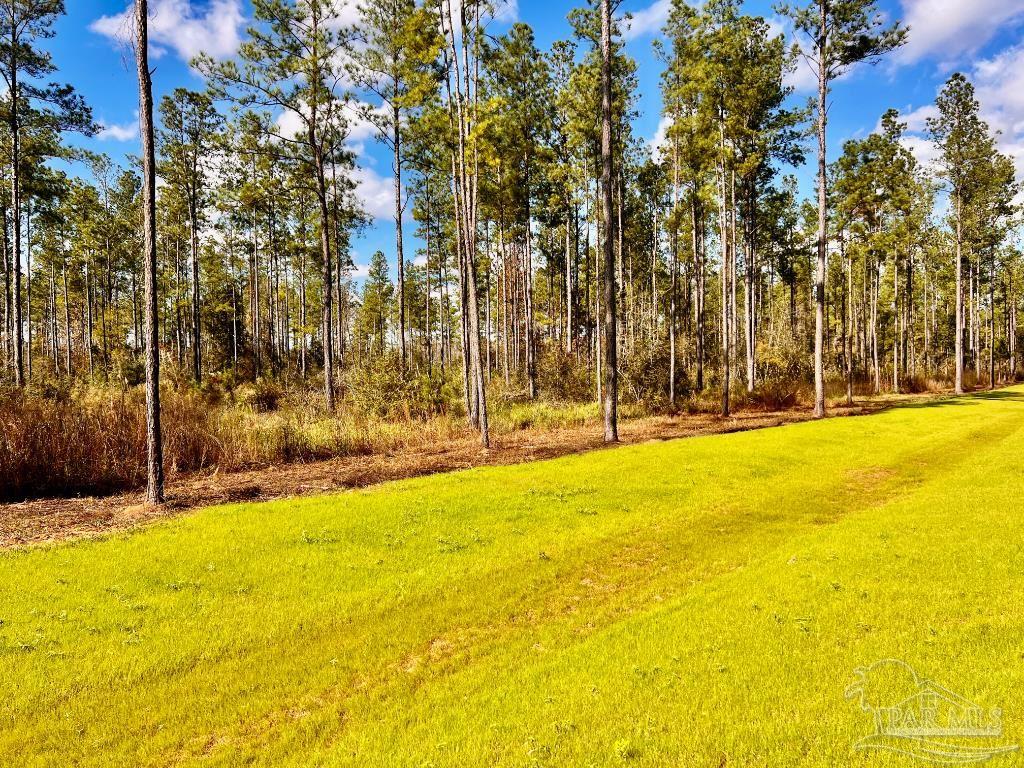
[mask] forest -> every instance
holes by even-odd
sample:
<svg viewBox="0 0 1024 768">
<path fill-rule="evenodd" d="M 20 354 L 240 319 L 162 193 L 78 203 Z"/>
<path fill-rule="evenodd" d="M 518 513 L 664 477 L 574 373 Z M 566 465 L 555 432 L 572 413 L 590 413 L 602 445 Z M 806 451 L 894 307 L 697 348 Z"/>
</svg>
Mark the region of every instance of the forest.
<svg viewBox="0 0 1024 768">
<path fill-rule="evenodd" d="M 621 39 L 629 18 L 600 2 L 570 12 L 571 35 L 541 50 L 528 23 L 491 33 L 499 8 L 487 2 L 368 0 L 353 8 L 328 0 L 253 0 L 251 25 L 235 56 L 221 60 L 202 53 L 191 62 L 205 89 L 176 88 L 152 105 L 151 155 L 118 160 L 80 148 L 74 139 L 100 130 L 91 109 L 50 55 L 62 0 L 8 0 L 0 6 L 0 74 L 4 79 L 2 177 L 0 500 L 111 492 L 145 485 L 156 417 L 162 471 L 176 473 L 372 452 L 473 430 L 486 447 L 492 430 L 605 420 L 605 439 L 615 440 L 618 416 L 813 407 L 815 415 L 877 394 L 994 388 L 1018 379 L 1018 314 L 1024 289 L 1015 167 L 985 122 L 970 78 L 951 73 L 926 123 L 938 157 L 926 166 L 910 150 L 899 110 L 882 113 L 873 133 L 845 141 L 839 156 L 827 157 L 828 108 L 848 71 L 877 64 L 905 44 L 908 28 L 885 18 L 869 0 L 781 5 L 791 37 L 735 0 L 710 0 L 697 7 L 675 0 L 657 42 L 662 128 L 654 143 L 633 132 L 639 100 L 635 65 Z M 387 147 L 393 174 L 394 243 L 357 270 L 351 243 L 370 222 L 356 180 L 359 167 L 349 139 L 358 131 Z M 814 71 L 817 96 L 803 101 L 789 83 L 799 65 Z M 804 165 L 816 181 L 810 198 L 802 195 L 796 174 Z M 125 50 L 140 51 L 134 22 L 125 25 Z"/>
</svg>

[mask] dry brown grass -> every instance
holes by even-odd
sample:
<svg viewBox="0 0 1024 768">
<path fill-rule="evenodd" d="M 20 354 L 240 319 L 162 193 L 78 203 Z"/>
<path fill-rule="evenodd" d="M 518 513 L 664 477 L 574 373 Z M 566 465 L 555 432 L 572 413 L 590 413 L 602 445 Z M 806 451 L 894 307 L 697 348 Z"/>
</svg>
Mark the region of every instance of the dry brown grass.
<svg viewBox="0 0 1024 768">
<path fill-rule="evenodd" d="M 136 488 L 146 481 L 145 411 L 140 391 L 92 387 L 65 393 L 43 395 L 20 391 L 0 391 L 0 502 L 55 496 L 100 495 Z M 441 417 L 422 422 L 392 421 L 349 414 L 329 417 L 314 405 L 288 405 L 268 413 L 241 403 L 216 402 L 199 392 L 167 390 L 162 395 L 162 420 L 165 464 L 171 476 L 212 468 L 230 472 L 261 465 L 309 461 L 400 449 L 445 439 L 461 429 L 451 418 Z"/>
</svg>

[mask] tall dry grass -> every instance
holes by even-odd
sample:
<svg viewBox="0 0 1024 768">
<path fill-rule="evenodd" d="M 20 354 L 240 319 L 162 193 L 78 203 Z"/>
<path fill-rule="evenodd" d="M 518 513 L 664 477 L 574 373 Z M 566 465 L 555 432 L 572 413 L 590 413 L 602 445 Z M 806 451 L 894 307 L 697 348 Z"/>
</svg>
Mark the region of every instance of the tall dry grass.
<svg viewBox="0 0 1024 768">
<path fill-rule="evenodd" d="M 414 445 L 433 444 L 456 436 L 465 431 L 459 419 L 443 416 L 421 421 L 387 419 L 344 412 L 328 416 L 316 401 L 279 402 L 274 398 L 268 411 L 264 392 L 226 402 L 202 392 L 166 390 L 161 395 L 165 466 L 171 476 L 214 467 L 230 471 L 256 466 L 395 450 Z M 99 495 L 141 487 L 146 477 L 145 409 L 141 391 L 93 387 L 44 394 L 14 390 L 0 391 L 0 502 L 52 496 Z"/>
</svg>

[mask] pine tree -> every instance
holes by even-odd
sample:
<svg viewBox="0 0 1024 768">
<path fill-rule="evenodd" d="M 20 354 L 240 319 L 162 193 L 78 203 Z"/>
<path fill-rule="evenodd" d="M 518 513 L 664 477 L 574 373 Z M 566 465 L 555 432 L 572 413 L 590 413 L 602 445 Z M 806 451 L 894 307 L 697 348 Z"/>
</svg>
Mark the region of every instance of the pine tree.
<svg viewBox="0 0 1024 768">
<path fill-rule="evenodd" d="M 777 11 L 791 19 L 797 32 L 803 38 L 797 47 L 800 56 L 817 70 L 816 126 L 818 155 L 817 191 L 818 201 L 817 255 L 814 281 L 815 291 L 815 338 L 814 357 L 815 399 L 814 414 L 819 418 L 825 415 L 825 382 L 824 359 L 825 302 L 828 227 L 827 148 L 827 119 L 831 84 L 851 67 L 860 62 L 872 62 L 902 45 L 906 38 L 906 29 L 898 23 L 887 26 L 875 0 L 809 0 L 806 6 L 778 5 Z"/>
<path fill-rule="evenodd" d="M 191 271 L 191 320 L 192 370 L 194 381 L 200 384 L 202 368 L 201 298 L 200 281 L 200 230 L 203 225 L 209 193 L 207 186 L 222 121 L 208 94 L 178 88 L 162 99 L 159 109 L 163 128 L 158 137 L 159 149 L 163 159 L 159 167 L 160 173 L 169 186 L 185 200 L 188 218 Z"/>
<path fill-rule="evenodd" d="M 75 130 L 90 135 L 94 129 L 89 108 L 70 86 L 44 82 L 45 78 L 56 71 L 51 55 L 41 47 L 43 41 L 53 37 L 55 21 L 65 13 L 64 0 L 4 0 L 0 5 L 0 75 L 7 88 L 8 111 L 7 118 L 10 141 L 10 204 L 11 208 L 13 281 L 12 290 L 13 365 L 16 385 L 21 386 L 25 380 L 24 348 L 21 286 L 22 226 L 22 178 L 26 161 L 22 149 L 25 126 L 44 123 L 56 133 Z M 42 162 L 42 158 L 36 157 L 31 162 Z"/>
<path fill-rule="evenodd" d="M 973 86 L 962 73 L 953 73 L 936 100 L 938 116 L 928 119 L 928 128 L 932 139 L 939 148 L 942 173 L 952 196 L 951 214 L 955 241 L 955 332 L 954 343 L 955 365 L 955 392 L 960 395 L 964 390 L 964 335 L 965 329 L 963 280 L 964 262 L 965 220 L 971 207 L 977 202 L 985 182 L 986 160 L 994 151 L 994 143 L 988 132 L 988 126 L 979 118 L 979 105 L 975 97 Z"/>
<path fill-rule="evenodd" d="M 439 85 L 438 56 L 443 41 L 428 9 L 416 6 L 414 0 L 371 0 L 360 5 L 360 22 L 357 27 L 355 44 L 350 48 L 351 63 L 350 70 L 357 85 L 372 94 L 377 103 L 361 109 L 361 115 L 377 128 L 378 135 L 392 150 L 394 181 L 394 211 L 398 284 L 398 333 L 401 364 L 406 365 L 406 326 L 407 304 L 404 268 L 403 224 L 402 173 L 406 160 L 403 145 L 403 129 L 408 113 L 418 109 L 435 96 Z"/>
<path fill-rule="evenodd" d="M 250 37 L 239 49 L 239 62 L 216 63 L 209 56 L 201 56 L 194 64 L 209 77 L 218 94 L 230 97 L 247 106 L 273 107 L 298 120 L 301 129 L 293 135 L 276 134 L 278 139 L 293 148 L 312 173 L 319 210 L 322 269 L 322 329 L 325 397 L 328 410 L 335 406 L 333 302 L 334 265 L 330 239 L 333 225 L 329 203 L 327 167 L 343 155 L 342 144 L 348 130 L 340 91 L 341 75 L 336 69 L 336 61 L 348 45 L 339 20 L 339 7 L 331 0 L 252 0 L 256 25 L 249 29 Z"/>
</svg>

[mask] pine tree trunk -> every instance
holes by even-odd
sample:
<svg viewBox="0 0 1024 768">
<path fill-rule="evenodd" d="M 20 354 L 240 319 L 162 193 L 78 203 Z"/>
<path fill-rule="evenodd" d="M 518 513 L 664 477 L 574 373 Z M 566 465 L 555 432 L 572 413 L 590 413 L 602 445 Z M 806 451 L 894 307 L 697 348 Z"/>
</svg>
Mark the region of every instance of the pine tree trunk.
<svg viewBox="0 0 1024 768">
<path fill-rule="evenodd" d="M 393 155 L 395 208 L 396 252 L 398 283 L 398 304 L 399 326 L 398 330 L 401 368 L 404 372 L 407 360 L 406 337 L 406 312 L 404 258 L 401 189 L 401 140 L 400 109 L 395 103 L 392 110 L 393 132 Z"/>
<path fill-rule="evenodd" d="M 602 194 L 604 229 L 603 252 L 604 268 L 605 338 L 603 382 L 604 412 L 604 442 L 618 442 L 617 408 L 618 388 L 617 331 L 615 269 L 613 240 L 614 230 L 612 188 L 613 171 L 612 122 L 612 86 L 611 15 L 610 0 L 601 0 L 602 96 L 601 146 L 602 162 Z"/>
<path fill-rule="evenodd" d="M 852 340 L 853 324 L 852 318 L 853 314 L 853 292 L 852 261 L 846 250 L 846 246 L 844 233 L 841 229 L 840 236 L 841 257 L 847 280 L 843 308 L 843 325 L 844 331 L 843 340 L 846 386 L 847 406 L 853 406 L 853 344 Z"/>
<path fill-rule="evenodd" d="M 995 344 L 995 296 L 994 292 L 995 272 L 995 255 L 993 250 L 991 260 L 991 264 L 988 289 L 989 305 L 989 386 L 990 390 L 995 389 L 996 381 Z"/>
<path fill-rule="evenodd" d="M 669 306 L 668 326 L 669 336 L 669 369 L 668 373 L 669 395 L 669 403 L 674 406 L 676 399 L 675 385 L 676 377 L 676 329 L 678 266 L 678 175 L 678 148 L 677 141 L 673 140 L 672 214 L 671 248 Z"/>
<path fill-rule="evenodd" d="M 893 377 L 892 384 L 894 393 L 900 392 L 899 381 L 900 360 L 899 355 L 899 339 L 900 335 L 899 328 L 898 298 L 899 290 L 899 268 L 897 255 L 894 252 L 893 261 L 893 295 L 891 307 L 893 318 Z"/>
<path fill-rule="evenodd" d="M 164 499 L 164 484 L 159 395 L 159 357 L 157 307 L 156 242 L 156 200 L 152 83 L 148 62 L 148 0 L 136 0 L 136 37 L 135 44 L 140 94 L 140 115 L 143 181 L 142 187 L 145 285 L 145 298 L 147 445 L 147 500 L 151 503 L 161 503 Z"/>
<path fill-rule="evenodd" d="M 3 350 L 5 357 L 5 368 L 12 371 L 14 366 L 13 353 L 12 283 L 11 278 L 13 267 L 10 260 L 9 235 L 7 221 L 7 210 L 5 206 L 0 206 L 0 229 L 2 229 L 2 241 L 0 241 L 0 267 L 3 273 L 3 326 L 2 330 L 3 340 Z"/>
<path fill-rule="evenodd" d="M 726 417 L 730 415 L 730 352 L 729 303 L 729 237 L 726 184 L 726 177 L 724 165 L 720 160 L 719 169 L 720 246 L 721 254 L 721 346 L 722 355 L 721 414 Z"/>
<path fill-rule="evenodd" d="M 955 290 L 956 294 L 955 319 L 955 394 L 963 394 L 963 336 L 964 332 L 963 291 L 962 226 L 962 204 L 961 197 L 957 191 L 955 197 L 956 235 L 955 250 Z"/>
<path fill-rule="evenodd" d="M 201 327 L 200 284 L 198 216 L 196 203 L 193 198 L 189 203 L 190 226 L 190 239 L 192 278 L 191 284 L 192 357 L 192 368 L 193 378 L 197 385 L 201 382 L 201 367 L 202 363 L 201 342 Z"/>
<path fill-rule="evenodd" d="M 826 0 L 818 0 L 820 33 L 816 48 L 819 59 L 817 121 L 818 161 L 817 175 L 818 191 L 818 216 L 816 270 L 814 283 L 815 313 L 814 365 L 815 387 L 814 415 L 819 418 L 825 416 L 824 347 L 826 250 L 827 238 L 827 175 L 826 152 L 827 100 L 828 91 L 826 50 L 828 44 L 827 35 Z"/>
<path fill-rule="evenodd" d="M 526 363 L 529 395 L 530 399 L 536 399 L 538 395 L 537 378 L 537 355 L 535 323 L 533 301 L 533 282 L 532 217 L 528 191 L 525 196 L 525 240 L 523 272 L 524 288 L 525 333 Z M 529 170 L 526 174 L 526 185 L 528 190 L 530 183 Z"/>
<path fill-rule="evenodd" d="M 20 130 L 17 103 L 19 91 L 18 78 L 19 64 L 17 54 L 19 49 L 18 30 L 22 27 L 17 23 L 11 23 L 10 51 L 11 97 L 12 106 L 9 111 L 9 129 L 11 141 L 11 217 L 13 233 L 12 254 L 13 274 L 12 301 L 13 356 L 15 379 L 15 385 L 19 387 L 24 386 L 25 382 L 23 324 L 21 291 L 22 287 L 21 254 L 21 181 Z M 11 6 L 11 15 L 15 15 L 15 6 Z"/>
<path fill-rule="evenodd" d="M 753 240 L 753 225 L 752 221 L 745 225 L 746 256 L 744 289 L 745 315 L 745 334 L 747 365 L 747 392 L 753 392 L 755 381 L 755 347 L 756 341 L 755 332 L 754 279 L 754 268 L 755 248 Z M 750 219 L 753 215 L 754 203 L 752 201 L 750 207 Z"/>
<path fill-rule="evenodd" d="M 64 312 L 65 344 L 65 363 L 66 373 L 69 379 L 72 377 L 72 342 L 70 308 L 66 259 L 62 261 L 62 273 Z"/>
<path fill-rule="evenodd" d="M 706 235 L 703 208 L 698 216 L 695 203 L 693 211 L 695 225 L 698 229 L 698 235 L 695 241 L 696 245 L 695 251 L 697 260 L 696 269 L 696 360 L 696 388 L 698 392 L 702 392 L 704 388 L 705 330 L 706 319 L 705 314 L 706 290 Z"/>
</svg>

